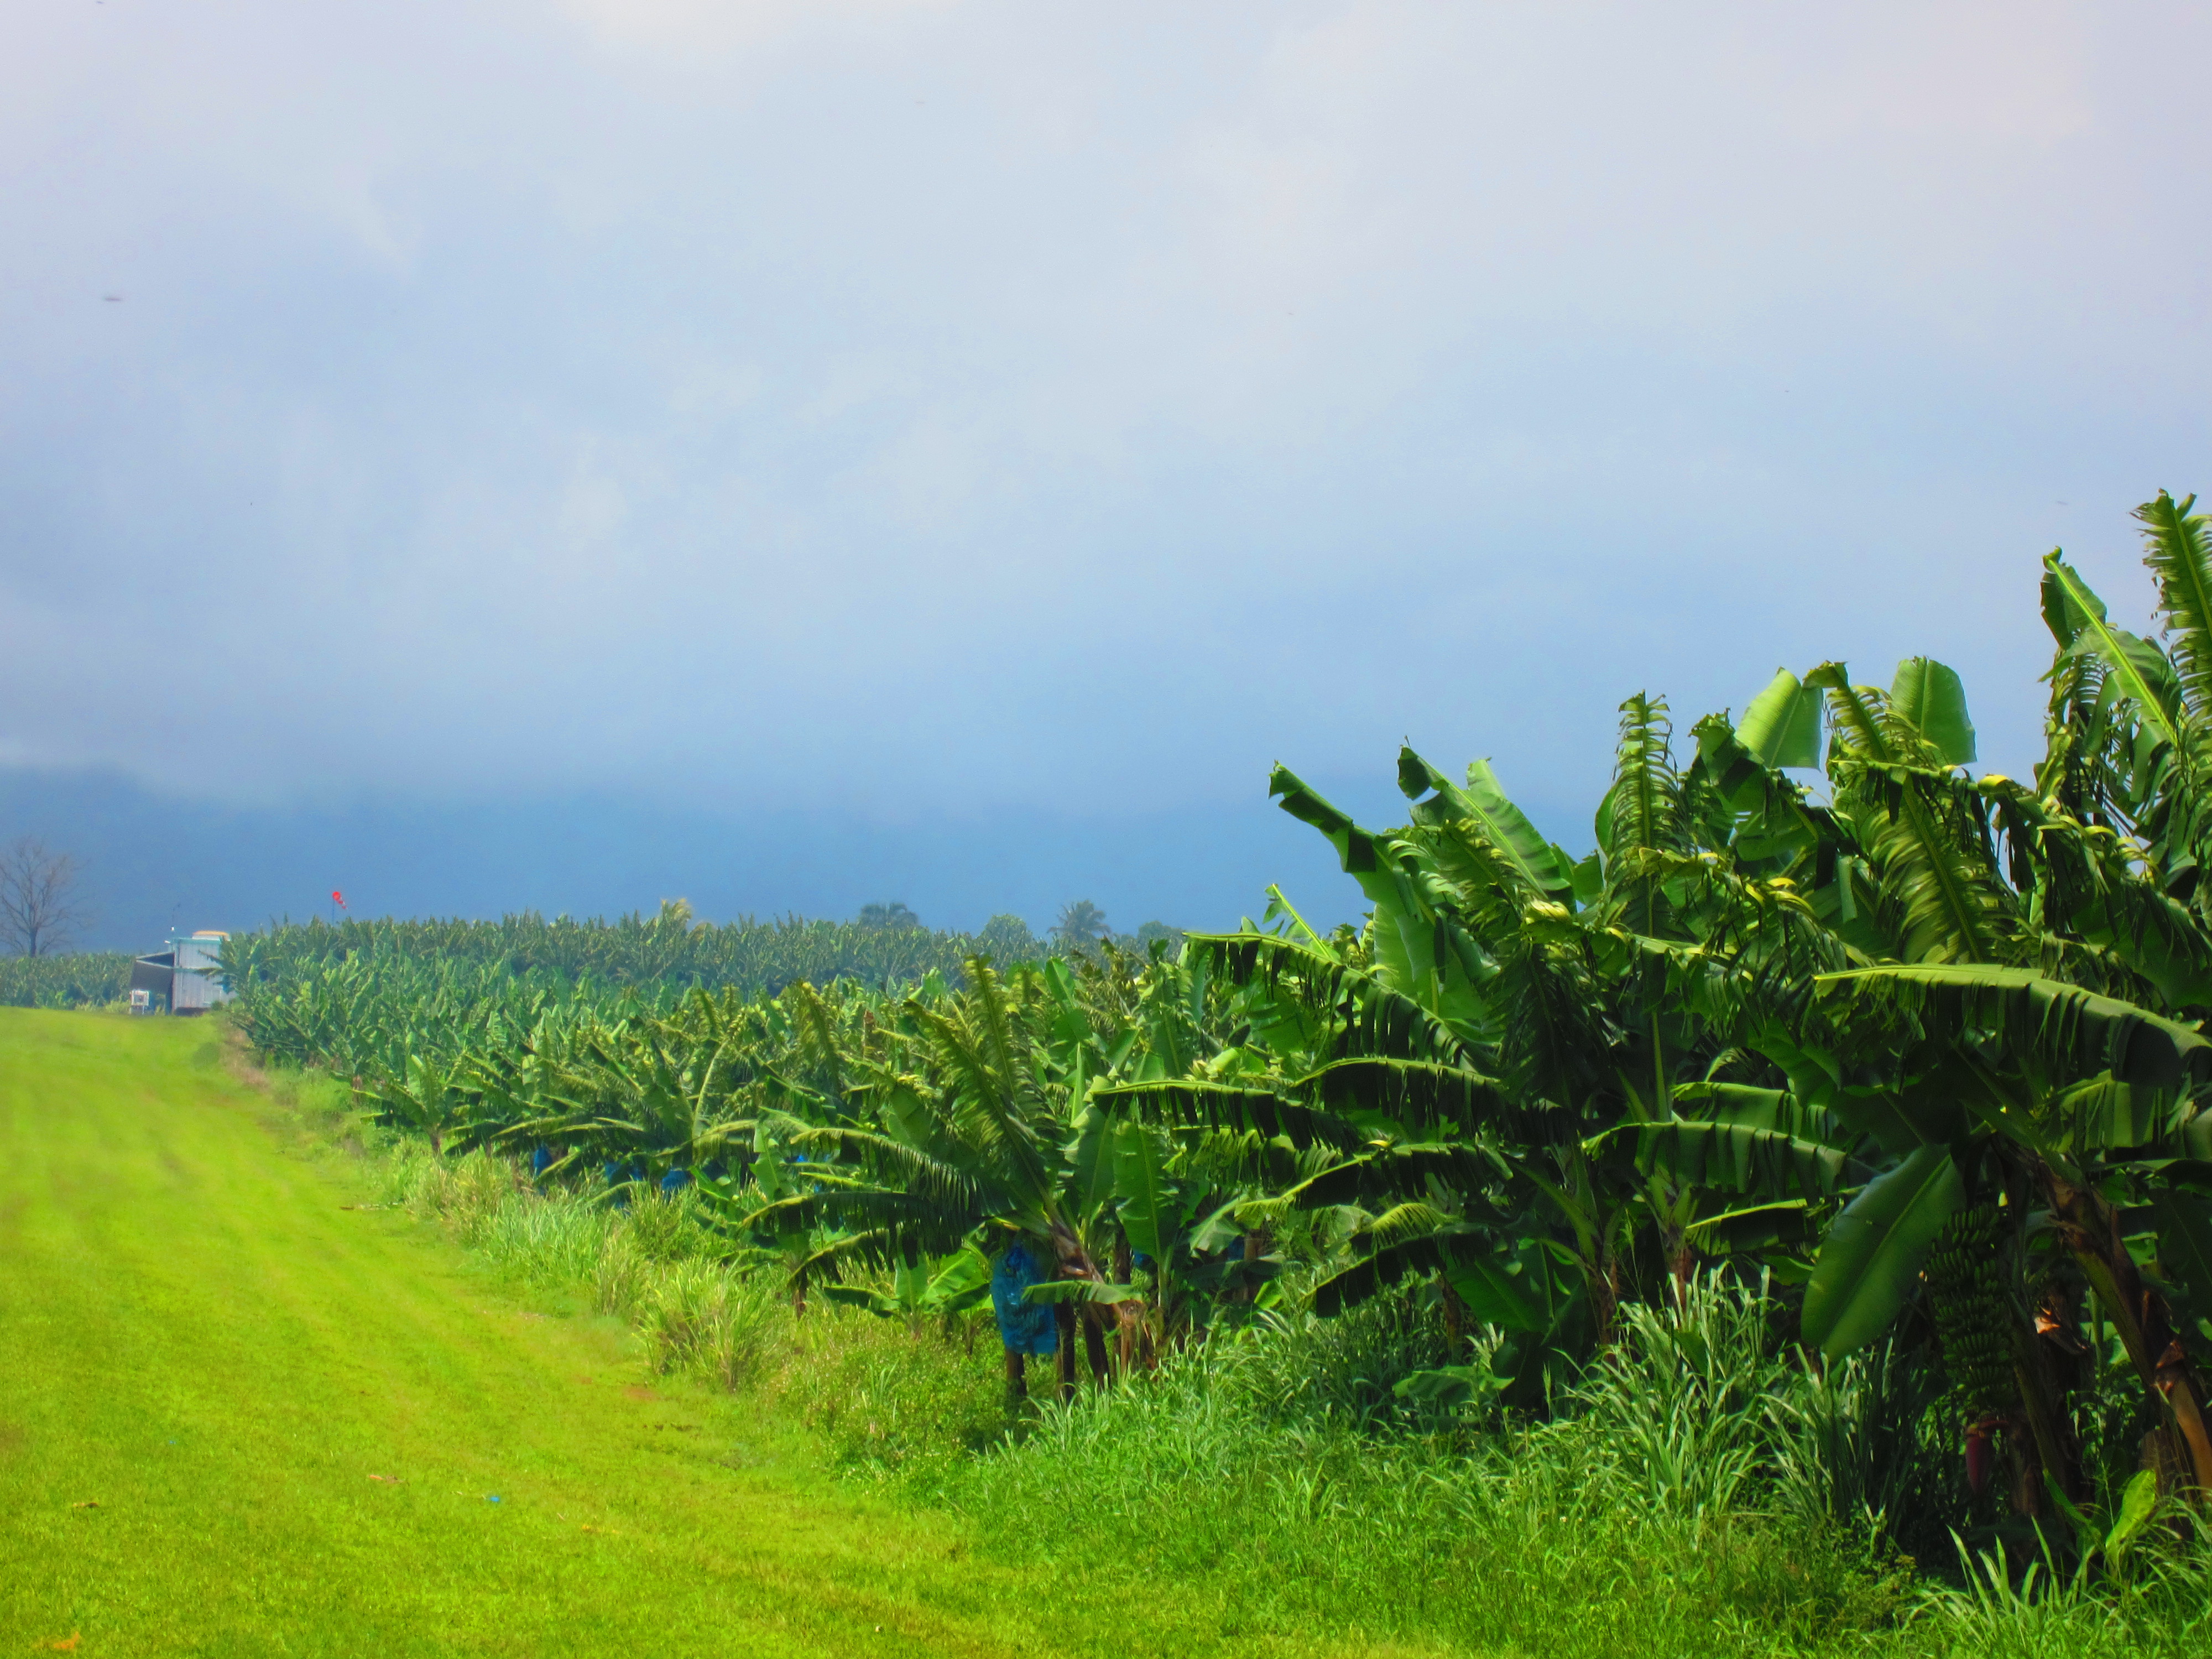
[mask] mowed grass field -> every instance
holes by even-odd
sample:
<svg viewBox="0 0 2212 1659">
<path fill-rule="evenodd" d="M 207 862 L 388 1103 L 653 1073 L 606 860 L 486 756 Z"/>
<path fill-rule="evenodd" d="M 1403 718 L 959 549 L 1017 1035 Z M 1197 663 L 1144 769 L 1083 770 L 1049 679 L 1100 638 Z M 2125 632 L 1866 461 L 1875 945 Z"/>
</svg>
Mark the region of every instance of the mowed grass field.
<svg viewBox="0 0 2212 1659">
<path fill-rule="evenodd" d="M 0 1651 L 120 1656 L 1261 1654 L 1364 1651 L 1254 1633 L 1203 1587 L 1139 1583 L 1075 1563 L 1026 1575 L 976 1558 L 957 1524 L 867 1501 L 820 1471 L 805 1441 L 744 1402 L 647 1378 L 618 1328 L 529 1308 L 404 1214 L 365 1208 L 345 1159 L 316 1156 L 263 1096 L 230 1075 L 210 1024 L 0 1008 Z"/>
</svg>

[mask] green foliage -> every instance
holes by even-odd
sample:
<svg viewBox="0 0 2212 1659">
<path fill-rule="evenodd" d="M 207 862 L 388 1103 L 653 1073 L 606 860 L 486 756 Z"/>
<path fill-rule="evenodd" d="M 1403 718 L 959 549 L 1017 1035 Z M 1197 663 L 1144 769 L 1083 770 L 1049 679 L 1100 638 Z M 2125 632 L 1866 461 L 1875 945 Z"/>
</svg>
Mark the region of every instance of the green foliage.
<svg viewBox="0 0 2212 1659">
<path fill-rule="evenodd" d="M 1923 1145 L 1901 1164 L 1870 1182 L 1835 1220 L 1808 1287 L 1802 1322 L 1806 1340 L 1834 1358 L 1862 1347 L 1886 1330 L 1916 1286 L 1927 1253 L 1962 1200 L 1963 1188 L 1956 1165 L 1946 1146 Z"/>
<path fill-rule="evenodd" d="M 1009 1416 L 994 1342 L 987 1342 L 979 1362 L 972 1326 L 913 1328 L 848 1309 L 833 1307 L 809 1314 L 791 1328 L 773 1388 L 778 1400 L 825 1440 L 832 1460 L 845 1472 L 868 1480 L 897 1479 L 921 1482 L 1003 1441 L 1019 1424 Z"/>
<path fill-rule="evenodd" d="M 1820 763 L 1821 709 L 1819 692 L 1804 685 L 1796 675 L 1785 668 L 1778 670 L 1775 678 L 1752 701 L 1737 728 L 1737 737 L 1752 757 L 1767 767 L 1814 768 Z"/>
<path fill-rule="evenodd" d="M 128 992 L 131 958 L 121 953 L 88 952 L 0 958 L 0 1006 L 58 1008 L 103 1005 L 125 1000 Z"/>
<path fill-rule="evenodd" d="M 2063 559 L 2044 564 L 2043 611 L 2055 639 L 2046 755 L 2033 785 L 1971 773 L 1976 732 L 1956 673 L 1912 657 L 1881 688 L 1831 661 L 1770 682 L 1738 726 L 1712 714 L 1680 739 L 1662 698 L 1628 696 L 1587 856 L 1547 843 L 1483 762 L 1456 780 L 1408 749 L 1396 757 L 1406 823 L 1368 829 L 1279 766 L 1270 791 L 1327 839 L 1372 907 L 1364 927 L 1322 937 L 1276 889 L 1262 923 L 1124 950 L 1091 905 L 1070 906 L 1048 961 L 929 958 L 948 944 L 884 907 L 852 936 L 914 968 L 778 978 L 677 907 L 593 932 L 563 923 L 375 925 L 348 955 L 313 927 L 243 940 L 225 958 L 257 1047 L 356 1080 L 362 1109 L 447 1146 L 526 1158 L 536 1183 L 631 1210 L 592 1267 L 601 1306 L 647 1308 L 646 1239 L 672 1204 L 717 1264 L 769 1279 L 794 1309 L 836 1303 L 915 1338 L 975 1300 L 981 1265 L 1026 1253 L 1059 1325 L 1057 1392 L 1138 1395 L 1258 1343 L 1321 1356 L 1370 1308 L 1419 1306 L 1443 1325 L 1442 1346 L 1333 1393 L 1329 1434 L 1560 1435 L 1624 1501 L 1696 1530 L 1781 1504 L 1802 1525 L 1893 1539 L 1907 1512 L 2083 1552 L 2072 1517 L 2115 1501 L 2141 1459 L 2162 1493 L 2212 1488 L 2205 1370 L 2212 1356 L 2212 891 L 2198 878 L 2212 849 L 2211 568 L 2203 521 L 2165 497 L 2144 509 L 2169 643 L 2124 637 Z M 720 1318 L 704 1279 L 666 1318 L 672 1331 Z M 1820 763 L 1820 793 L 1784 772 Z"/>
<path fill-rule="evenodd" d="M 276 925 L 259 933 L 235 934 L 225 951 L 225 967 L 234 989 L 247 982 L 299 981 L 315 967 L 367 957 L 386 972 L 455 966 L 489 968 L 550 992 L 582 988 L 635 991 L 648 1000 L 697 988 L 774 994 L 800 980 L 823 986 L 843 980 L 879 989 L 919 982 L 932 972 L 957 980 L 965 957 L 981 952 L 1004 965 L 1046 955 L 1018 916 L 996 915 L 979 935 L 929 930 L 902 904 L 871 905 L 855 922 L 745 917 L 727 924 L 696 923 L 685 903 L 665 902 L 653 916 L 633 913 L 611 922 L 522 913 L 495 921 L 365 920 Z"/>
<path fill-rule="evenodd" d="M 2007 1620 L 2032 1618 L 2057 1652 L 2101 1652 L 2111 1628 L 2151 1652 L 2185 1653 L 2203 1618 L 2192 1559 L 2154 1538 L 2120 1492 L 2099 1546 L 2149 1549 L 2118 1601 L 2075 1574 L 2057 1613 L 1994 1586 L 1980 1554 L 1964 1591 L 1914 1582 L 1899 1542 L 1940 1565 L 1966 1516 L 1956 1481 L 1929 1480 L 1944 1449 L 1919 1434 L 1931 1386 L 1889 1345 L 1820 1369 L 1793 1357 L 1784 1307 L 1719 1272 L 1698 1275 L 1683 1305 L 1626 1305 L 1619 1343 L 1536 1422 L 1403 1386 L 1455 1368 L 1445 1300 L 1434 1288 L 1405 1282 L 1327 1320 L 1307 1311 L 1268 1311 L 1168 1354 L 1142 1381 L 1009 1413 L 994 1348 L 973 1320 L 890 1319 L 818 1302 L 802 1316 L 720 1264 L 708 1206 L 690 1190 L 610 1206 L 602 1189 L 538 1186 L 493 1153 L 433 1158 L 419 1139 L 392 1142 L 387 1188 L 520 1278 L 581 1288 L 587 1305 L 623 1314 L 638 1328 L 650 1364 L 778 1401 L 821 1435 L 839 1468 L 967 1517 L 999 1555 L 1033 1565 L 1109 1561 L 1178 1595 L 1199 1586 L 1238 1607 L 1239 1629 L 1358 1630 L 1564 1656 L 1603 1645 L 1760 1655 L 1841 1651 L 1934 1655 L 2008 1639 Z M 1500 1346 L 1496 1334 L 1461 1344 L 1458 1370 L 1492 1370 Z"/>
</svg>

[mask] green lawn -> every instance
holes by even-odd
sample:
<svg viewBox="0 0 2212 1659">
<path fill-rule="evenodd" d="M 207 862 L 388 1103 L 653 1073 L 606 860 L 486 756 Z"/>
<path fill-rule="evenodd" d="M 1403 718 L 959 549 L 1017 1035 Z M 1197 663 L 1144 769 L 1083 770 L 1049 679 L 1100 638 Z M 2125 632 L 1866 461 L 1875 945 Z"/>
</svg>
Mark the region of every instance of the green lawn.
<svg viewBox="0 0 2212 1659">
<path fill-rule="evenodd" d="M 314 1158 L 261 1097 L 222 1065 L 213 1028 L 187 1021 L 0 1009 L 0 1656 L 67 1644 L 97 1656 L 1057 1654 L 1357 1652 L 1243 1632 L 1219 1599 L 1114 1576 L 1025 1575 L 974 1558 L 959 1528 L 856 1498 L 818 1470 L 805 1443 L 738 1401 L 647 1381 L 611 1325 L 532 1312 L 403 1214 L 365 1209 L 343 1161 Z"/>
</svg>

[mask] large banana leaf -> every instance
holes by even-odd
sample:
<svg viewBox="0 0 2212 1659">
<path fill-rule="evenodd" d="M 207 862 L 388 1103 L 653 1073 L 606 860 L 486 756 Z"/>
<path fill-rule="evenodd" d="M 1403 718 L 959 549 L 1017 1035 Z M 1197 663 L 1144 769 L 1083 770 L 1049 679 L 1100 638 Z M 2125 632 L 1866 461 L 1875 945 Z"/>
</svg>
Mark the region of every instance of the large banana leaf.
<svg viewBox="0 0 2212 1659">
<path fill-rule="evenodd" d="M 1419 1129 L 1448 1123 L 1470 1129 L 1492 1123 L 1506 1128 L 1518 1139 L 1549 1145 L 1572 1136 L 1575 1127 L 1571 1115 L 1546 1104 L 1532 1108 L 1521 1105 L 1496 1080 L 1465 1067 L 1390 1058 L 1356 1058 L 1333 1062 L 1299 1081 L 1299 1089 L 1311 1089 L 1325 1106 L 1339 1114 L 1363 1111 L 1383 1113 Z"/>
<path fill-rule="evenodd" d="M 1671 726 L 1666 701 L 1638 693 L 1621 703 L 1613 783 L 1601 800 L 1595 819 L 1595 836 L 1609 866 L 1636 851 L 1683 851 L 1685 830 L 1680 780 L 1671 753 Z"/>
<path fill-rule="evenodd" d="M 1753 700 L 1735 729 L 1738 738 L 1750 753 L 1766 766 L 1811 769 L 1819 766 L 1822 700 L 1817 689 L 1806 686 L 1792 672 L 1780 668 L 1772 681 Z"/>
<path fill-rule="evenodd" d="M 1977 787 L 1995 803 L 2014 853 L 2019 885 L 2039 887 L 2043 924 L 2048 930 L 2073 933 L 2108 951 L 2154 985 L 2168 1010 L 2212 1006 L 2212 942 L 2197 914 L 2166 891 L 2155 876 L 2136 866 L 2124 842 L 2061 808 L 2038 792 L 2007 780 L 1984 779 Z"/>
<path fill-rule="evenodd" d="M 2155 1139 L 2166 1123 L 2168 1098 L 2163 1091 L 2136 1087 L 2102 1074 L 2062 1091 L 2057 1101 L 2060 1145 L 2066 1146 L 2106 1151 L 2144 1146 Z"/>
<path fill-rule="evenodd" d="M 1338 1052 L 1471 1063 L 1474 1047 L 1468 1036 L 1422 1001 L 1373 975 L 1365 974 L 1290 939 L 1267 933 L 1187 934 L 1185 950 L 1210 964 L 1229 982 L 1240 987 L 1259 982 L 1281 988 L 1310 1003 L 1349 1004 L 1348 1015 L 1337 1033 Z"/>
<path fill-rule="evenodd" d="M 980 1304 L 988 1298 L 992 1273 L 990 1260 L 971 1243 L 940 1260 L 922 1256 L 909 1261 L 902 1255 L 894 1259 L 890 1291 L 841 1284 L 822 1285 L 818 1291 L 825 1298 L 888 1317 L 958 1314 Z"/>
<path fill-rule="evenodd" d="M 1465 787 L 1459 786 L 1408 747 L 1401 747 L 1398 771 L 1401 791 L 1417 804 L 1428 791 L 1435 793 L 1434 807 L 1448 817 L 1474 821 L 1487 841 L 1501 853 L 1529 888 L 1547 896 L 1558 898 L 1571 891 L 1571 871 L 1562 866 L 1554 849 L 1504 792 L 1486 760 L 1469 763 Z M 1423 805 L 1416 805 L 1415 820 L 1423 821 Z"/>
<path fill-rule="evenodd" d="M 2168 1146 L 2181 1158 L 2198 1162 L 2212 1161 L 2212 1111 L 2198 1102 L 2181 1113 L 2168 1134 Z"/>
<path fill-rule="evenodd" d="M 1680 1186 L 1723 1188 L 1738 1193 L 1761 1192 L 1817 1197 L 1835 1192 L 1847 1161 L 1843 1150 L 1748 1125 L 1676 1121 L 1644 1126 L 1637 1131 L 1636 1165 L 1644 1174 L 1664 1174 Z"/>
<path fill-rule="evenodd" d="M 2157 498 L 2136 510 L 2148 544 L 2145 558 L 2159 585 L 2161 610 L 2167 621 L 2172 654 L 2188 711 L 2199 721 L 2212 714 L 2212 544 L 2208 544 L 2208 520 L 2192 513 L 2194 495 L 2178 501 L 2162 489 Z"/>
<path fill-rule="evenodd" d="M 1820 842 L 1817 823 L 1797 787 L 1750 747 L 1724 714 L 1711 714 L 1695 724 L 1697 756 L 1685 778 L 1685 794 L 1698 799 L 1701 845 L 1728 848 L 1742 874 L 1780 873 Z M 1818 762 L 1820 697 L 1784 670 L 1782 676 L 1795 702 L 1811 711 L 1810 735 L 1770 730 L 1760 734 L 1765 746 L 1789 756 L 1811 755 L 1810 765 Z M 1791 709 L 1775 714 L 1776 722 L 1804 721 Z"/>
<path fill-rule="evenodd" d="M 1300 1150 L 1318 1145 L 1349 1151 L 1364 1144 L 1369 1137 L 1356 1125 L 1335 1113 L 1311 1109 L 1270 1090 L 1183 1080 L 1170 1082 L 1111 1085 L 1094 1090 L 1090 1099 L 1097 1109 L 1117 1118 L 1137 1117 L 1153 1121 L 1254 1133 L 1269 1139 L 1280 1136 Z"/>
<path fill-rule="evenodd" d="M 1802 1320 L 1802 1339 L 1833 1360 L 1874 1340 L 1889 1325 L 1911 1293 L 1927 1253 L 1947 1220 L 1964 1203 L 1964 1184 L 1948 1148 L 1928 1145 L 1913 1152 L 1903 1164 L 1869 1183 L 1838 1218 L 1822 1247 L 1807 1289 Z"/>
<path fill-rule="evenodd" d="M 1375 909 L 1375 925 L 1370 931 L 1382 976 L 1410 991 L 1433 969 L 1425 963 L 1436 918 L 1421 902 L 1405 872 L 1392 856 L 1386 838 L 1363 828 L 1279 764 L 1271 773 L 1270 791 L 1285 812 L 1320 830 L 1337 851 L 1342 869 L 1352 877 Z"/>
<path fill-rule="evenodd" d="M 1432 1182 L 1466 1198 L 1477 1194 L 1504 1174 L 1500 1165 L 1474 1149 L 1462 1146 L 1429 1145 L 1376 1148 L 1322 1170 L 1282 1194 L 1304 1209 L 1354 1204 L 1364 1207 L 1392 1201 L 1399 1195 L 1428 1191 Z"/>
<path fill-rule="evenodd" d="M 1902 901 L 1902 931 L 1893 954 L 1910 962 L 1990 961 L 2011 926 L 2015 899 L 1998 878 L 1986 828 L 1986 804 L 1971 785 L 1949 770 L 1922 763 L 1907 724 L 1890 712 L 1881 693 L 1852 684 L 1842 663 L 1826 663 L 1808 674 L 1807 684 L 1827 691 L 1838 730 L 1829 757 L 1838 820 L 1849 822 L 1883 884 Z"/>
<path fill-rule="evenodd" d="M 1882 966 L 1820 975 L 1815 983 L 1856 995 L 1869 993 L 1893 996 L 1910 1007 L 1940 1010 L 1961 1031 L 1984 1032 L 2014 1051 L 2081 1078 L 2107 1071 L 2119 1082 L 2168 1089 L 2212 1079 L 2212 1043 L 2191 1027 L 2121 1000 L 2101 996 L 2026 969 L 1968 963 Z"/>
<path fill-rule="evenodd" d="M 2084 938 L 2109 950 L 2154 987 L 2171 1009 L 2212 1006 L 2212 940 L 2191 911 L 2146 878 L 2114 882 L 2073 921 Z"/>
<path fill-rule="evenodd" d="M 1923 1054 L 1920 1061 L 1926 1068 L 1911 1070 L 1900 1079 L 1893 1072 L 1872 1083 L 1838 1086 L 1828 1097 L 1836 1123 L 1850 1135 L 1869 1137 L 1886 1152 L 1901 1157 L 1929 1144 L 1947 1145 L 1968 1132 L 1973 1119 L 1961 1102 L 1984 1088 L 1984 1076 L 1956 1053 L 1945 1053 L 1929 1062 Z M 1832 1133 L 1812 1137 L 1825 1140 L 1839 1140 L 1844 1136 Z"/>
<path fill-rule="evenodd" d="M 1437 1233 L 1399 1243 L 1377 1251 L 1315 1285 L 1312 1307 L 1322 1316 L 1332 1316 L 1367 1299 L 1414 1273 L 1459 1272 L 1486 1255 L 1491 1247 L 1470 1232 Z"/>
<path fill-rule="evenodd" d="M 1702 1217 L 1684 1227 L 1685 1237 L 1703 1255 L 1712 1255 L 1736 1253 L 1766 1253 L 1784 1245 L 1796 1249 L 1805 1245 L 1809 1227 L 1808 1201 L 1801 1198 L 1747 1206 Z M 1770 1257 L 1769 1267 L 1784 1266 Z"/>
<path fill-rule="evenodd" d="M 1911 723 L 1947 765 L 1962 766 L 1977 759 L 1975 732 L 1968 714 L 1963 684 L 1955 671 L 1933 659 L 1915 656 L 1899 663 L 1890 691 L 1890 708 L 1894 714 Z"/>
<path fill-rule="evenodd" d="M 1692 1120 L 1765 1130 L 1823 1145 L 1832 1143 L 1838 1127 L 1832 1113 L 1806 1103 L 1794 1091 L 1723 1082 L 1700 1081 L 1676 1086 L 1672 1094 L 1679 1112 Z"/>
<path fill-rule="evenodd" d="M 1068 1200 L 1071 1212 L 1079 1218 L 1094 1216 L 1114 1200 L 1116 1188 L 1114 1131 L 1117 1121 L 1109 1109 L 1088 1103 L 1078 1117 L 1075 1135 L 1064 1149 L 1068 1163 Z"/>
<path fill-rule="evenodd" d="M 2136 705 L 2143 721 L 2169 746 L 2179 744 L 2182 691 L 2166 658 L 2150 642 L 2108 624 L 2105 604 L 2056 550 L 2044 558 L 2043 605 L 2045 619 L 2055 636 L 2069 649 L 2092 651 L 2101 659 L 2118 691 Z"/>
<path fill-rule="evenodd" d="M 1165 1170 L 1171 1149 L 1164 1133 L 1147 1124 L 1125 1119 L 1115 1127 L 1115 1174 L 1120 1217 L 1133 1249 L 1152 1258 L 1160 1274 L 1168 1272 L 1181 1218 L 1179 1196 Z"/>
<path fill-rule="evenodd" d="M 1554 1294 L 1549 1259 L 1538 1239 L 1522 1239 L 1512 1248 L 1469 1253 L 1459 1266 L 1449 1269 L 1445 1277 L 1475 1319 L 1513 1331 L 1540 1334 L 1550 1329 L 1555 1317 Z"/>
<path fill-rule="evenodd" d="M 1085 1279 L 1059 1279 L 1030 1285 L 1023 1292 L 1024 1299 L 1029 1303 L 1049 1305 L 1066 1304 L 1109 1306 L 1143 1300 L 1142 1293 L 1130 1285 Z"/>
</svg>

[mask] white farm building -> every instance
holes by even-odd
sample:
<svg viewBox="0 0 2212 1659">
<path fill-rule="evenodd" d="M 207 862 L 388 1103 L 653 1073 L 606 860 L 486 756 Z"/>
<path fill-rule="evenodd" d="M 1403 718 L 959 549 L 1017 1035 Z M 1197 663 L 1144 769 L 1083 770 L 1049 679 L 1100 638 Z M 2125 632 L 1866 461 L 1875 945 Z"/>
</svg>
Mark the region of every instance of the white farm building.
<svg viewBox="0 0 2212 1659">
<path fill-rule="evenodd" d="M 198 1013 L 231 998 L 213 974 L 228 933 L 218 930 L 202 930 L 188 934 L 172 934 L 164 951 L 135 958 L 131 969 L 130 1000 L 133 1012 Z"/>
</svg>

